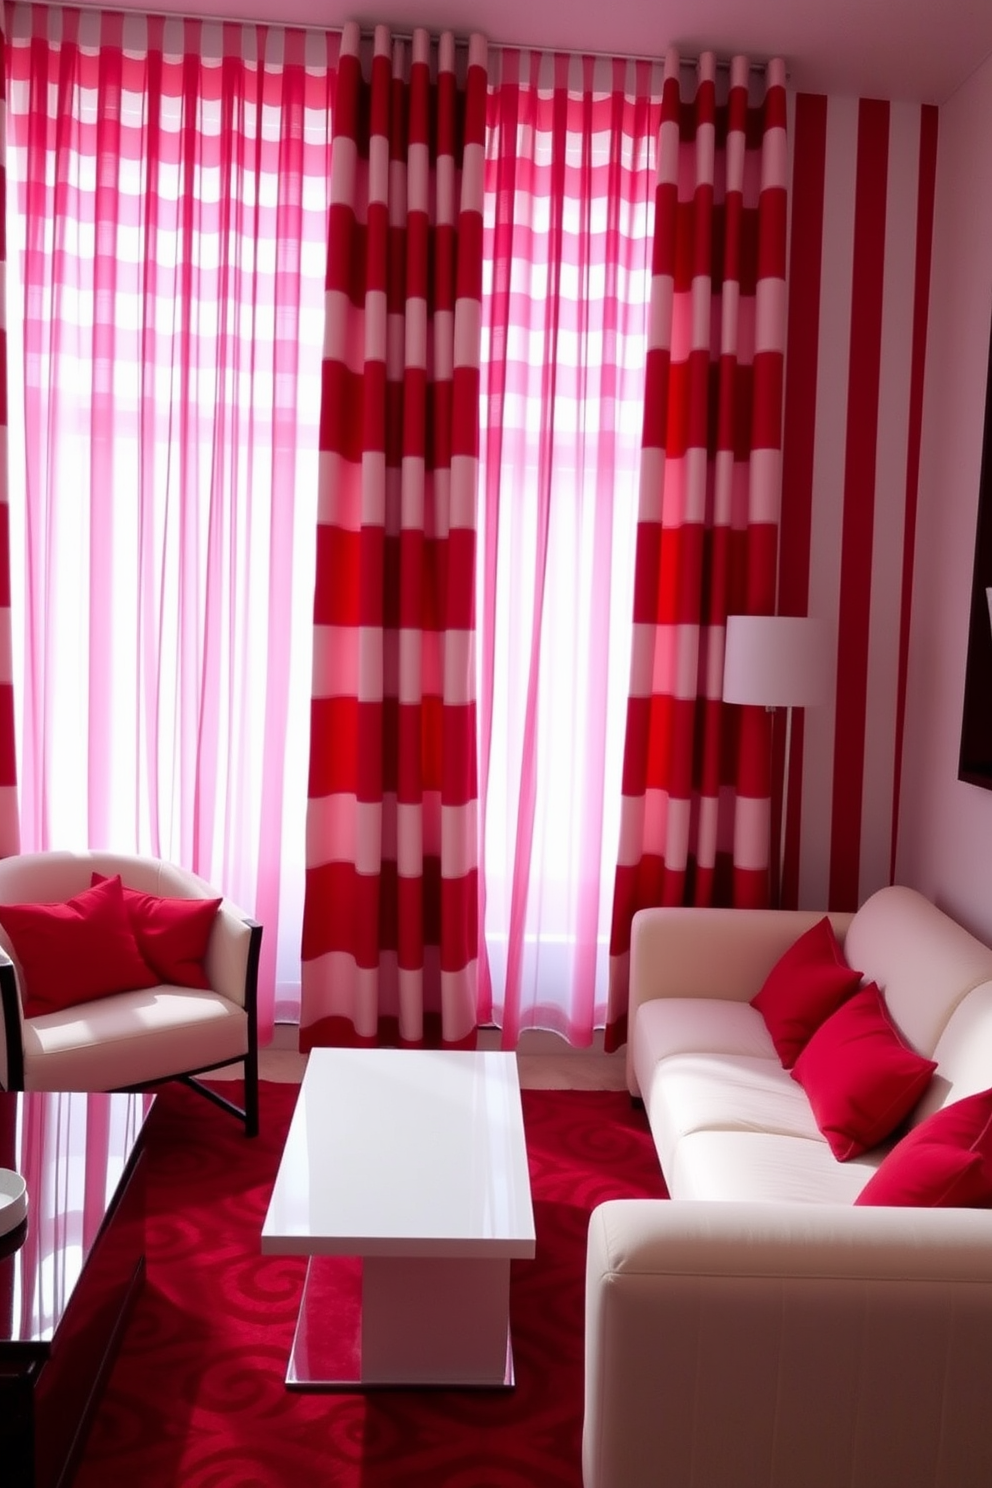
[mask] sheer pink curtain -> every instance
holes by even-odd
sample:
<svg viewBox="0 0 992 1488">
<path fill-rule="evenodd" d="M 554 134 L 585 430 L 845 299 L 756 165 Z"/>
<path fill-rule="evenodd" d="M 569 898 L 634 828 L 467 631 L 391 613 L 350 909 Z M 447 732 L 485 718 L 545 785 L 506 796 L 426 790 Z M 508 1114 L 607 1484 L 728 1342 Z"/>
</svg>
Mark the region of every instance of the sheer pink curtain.
<svg viewBox="0 0 992 1488">
<path fill-rule="evenodd" d="M 18 852 L 20 839 L 18 811 L 11 625 L 9 472 L 8 457 L 8 351 L 6 294 L 7 272 L 7 176 L 4 152 L 0 149 L 0 428 L 3 436 L 0 457 L 0 856 Z M 0 141 L 7 137 L 6 7 L 0 7 Z"/>
<path fill-rule="evenodd" d="M 12 1100 L 0 1100 L 0 1166 L 18 1172 L 19 1157 L 17 1140 L 18 1130 L 18 1104 Z M 0 1340 L 5 1340 L 13 1336 L 16 1283 L 15 1267 L 6 1256 L 0 1255 Z"/>
<path fill-rule="evenodd" d="M 488 962 L 481 981 L 480 1018 L 501 1025 L 504 1046 L 513 1048 L 525 1028 L 551 1029 L 584 1046 L 606 1019 L 610 892 L 617 845 L 625 699 L 628 673 L 657 131 L 662 83 L 661 65 L 501 49 L 491 69 L 486 177 L 486 226 L 480 502 L 480 744 L 484 879 L 483 910 Z"/>
<path fill-rule="evenodd" d="M 354 22 L 342 34 L 332 165 L 316 590 L 301 1044 L 370 1042 L 466 1044 L 476 1039 L 478 930 L 474 591 L 486 42 L 477 36 L 459 57 L 450 32 L 434 43 L 422 29 L 407 43 L 377 27 L 370 57 Z"/>
<path fill-rule="evenodd" d="M 264 923 L 260 1020 L 271 1019 L 276 979 L 297 980 L 303 870 L 296 888 L 280 865 L 302 861 L 306 688 L 299 678 L 309 659 L 309 629 L 298 601 L 312 583 L 313 504 L 300 512 L 300 493 L 315 486 L 329 123 L 336 40 L 327 34 L 43 6 L 8 6 L 10 192 L 20 245 L 24 443 L 17 543 L 23 562 L 16 677 L 22 762 L 21 821 L 23 847 L 111 847 L 159 854 L 202 874 Z"/>
</svg>

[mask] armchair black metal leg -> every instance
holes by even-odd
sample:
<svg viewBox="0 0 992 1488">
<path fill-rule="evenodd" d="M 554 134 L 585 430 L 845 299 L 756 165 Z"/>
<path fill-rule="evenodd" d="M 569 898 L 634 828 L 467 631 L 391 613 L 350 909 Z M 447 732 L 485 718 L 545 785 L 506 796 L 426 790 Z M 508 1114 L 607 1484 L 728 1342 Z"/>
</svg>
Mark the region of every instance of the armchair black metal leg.
<svg viewBox="0 0 992 1488">
<path fill-rule="evenodd" d="M 256 1094 L 255 1131 L 250 1130 L 250 1120 L 247 1103 L 244 1108 L 228 1098 L 215 1088 L 204 1083 L 194 1076 L 185 1074 L 174 1077 L 202 1095 L 220 1108 L 244 1121 L 247 1136 L 257 1135 L 257 1090 Z"/>
<path fill-rule="evenodd" d="M 257 1022 L 257 986 L 262 934 L 262 926 L 256 921 L 246 921 L 252 930 L 246 972 L 245 1006 L 248 1017 L 248 1045 L 244 1060 L 245 1107 L 244 1113 L 246 1137 L 258 1136 L 259 1125 L 258 1027 Z"/>
<path fill-rule="evenodd" d="M 259 1135 L 259 1111 L 258 1058 L 257 1049 L 252 1048 L 246 1056 L 244 1062 L 244 1085 L 245 1089 L 244 1106 L 245 1135 L 250 1138 Z"/>
</svg>

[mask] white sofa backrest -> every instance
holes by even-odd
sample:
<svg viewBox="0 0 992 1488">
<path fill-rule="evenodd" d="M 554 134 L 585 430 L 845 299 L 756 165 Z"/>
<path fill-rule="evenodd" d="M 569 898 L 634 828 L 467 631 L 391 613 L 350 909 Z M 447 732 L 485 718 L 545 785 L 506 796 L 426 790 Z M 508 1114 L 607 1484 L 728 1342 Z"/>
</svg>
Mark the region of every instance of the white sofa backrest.
<svg viewBox="0 0 992 1488">
<path fill-rule="evenodd" d="M 992 979 L 992 949 L 970 934 L 919 893 L 905 886 L 888 886 L 873 894 L 853 916 L 844 943 L 845 959 L 880 987 L 893 1019 L 909 1043 L 922 1054 L 932 1057 L 957 1005 L 978 985 Z"/>
</svg>

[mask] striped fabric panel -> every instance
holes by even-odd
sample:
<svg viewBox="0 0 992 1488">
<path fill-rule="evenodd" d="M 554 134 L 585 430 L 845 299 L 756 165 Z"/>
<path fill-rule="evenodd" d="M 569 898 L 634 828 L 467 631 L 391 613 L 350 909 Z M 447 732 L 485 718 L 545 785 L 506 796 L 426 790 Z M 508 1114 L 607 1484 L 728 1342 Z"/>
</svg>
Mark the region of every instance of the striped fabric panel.
<svg viewBox="0 0 992 1488">
<path fill-rule="evenodd" d="M 815 614 L 828 621 L 838 634 L 835 706 L 797 713 L 792 753 L 784 902 L 851 910 L 892 877 L 905 697 L 936 157 L 937 112 L 934 107 L 799 94 L 794 101 L 788 352 L 783 473 L 781 610 Z"/>
<path fill-rule="evenodd" d="M 694 102 L 681 99 L 679 57 L 668 54 L 659 143 L 655 238 L 635 585 L 633 653 L 611 949 L 611 992 L 607 1039 L 614 1047 L 624 1039 L 630 924 L 636 909 L 653 904 L 764 904 L 768 896 L 771 753 L 765 710 L 727 708 L 721 701 L 725 624 L 728 613 L 773 613 L 780 488 L 781 405 L 785 340 L 786 105 L 783 63 L 770 63 L 761 104 L 749 102 L 749 66 L 743 57 L 733 61 L 725 105 L 718 102 L 715 60 L 703 55 Z"/>
<path fill-rule="evenodd" d="M 12 677 L 12 642 L 11 619 L 8 431 L 6 276 L 7 251 L 6 230 L 6 207 L 7 189 L 5 149 L 0 148 L 0 857 L 18 853 L 20 839 L 18 810 L 14 699 Z M 6 51 L 5 9 L 0 18 L 0 143 L 7 139 Z"/>
<path fill-rule="evenodd" d="M 407 46 L 377 27 L 368 82 L 363 74 L 361 32 L 350 22 L 342 32 L 332 150 L 315 612 L 315 636 L 302 981 L 301 1047 L 332 1042 L 464 1043 L 474 1040 L 478 946 L 477 802 L 474 675 L 475 484 L 477 464 L 486 80 L 486 42 L 473 37 L 467 59 L 457 59 L 450 34 L 435 47 L 421 29 Z"/>
</svg>

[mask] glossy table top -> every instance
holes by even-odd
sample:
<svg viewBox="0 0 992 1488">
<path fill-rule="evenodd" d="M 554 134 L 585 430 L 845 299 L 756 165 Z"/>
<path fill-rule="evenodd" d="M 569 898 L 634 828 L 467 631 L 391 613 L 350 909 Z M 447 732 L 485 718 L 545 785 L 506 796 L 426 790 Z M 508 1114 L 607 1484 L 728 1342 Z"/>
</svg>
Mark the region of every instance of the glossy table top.
<svg viewBox="0 0 992 1488">
<path fill-rule="evenodd" d="M 308 1254 L 509 1257 L 533 1257 L 535 1233 L 516 1059 L 513 1053 L 379 1049 L 316 1049 L 311 1052 L 262 1234 L 262 1252 Z"/>
<path fill-rule="evenodd" d="M 0 1238 L 0 1345 L 43 1345 L 50 1342 L 66 1309 L 135 1148 L 154 1097 L 148 1094 L 0 1092 L 0 1166 L 18 1171 L 27 1183 L 28 1211 L 26 1223 Z"/>
</svg>

